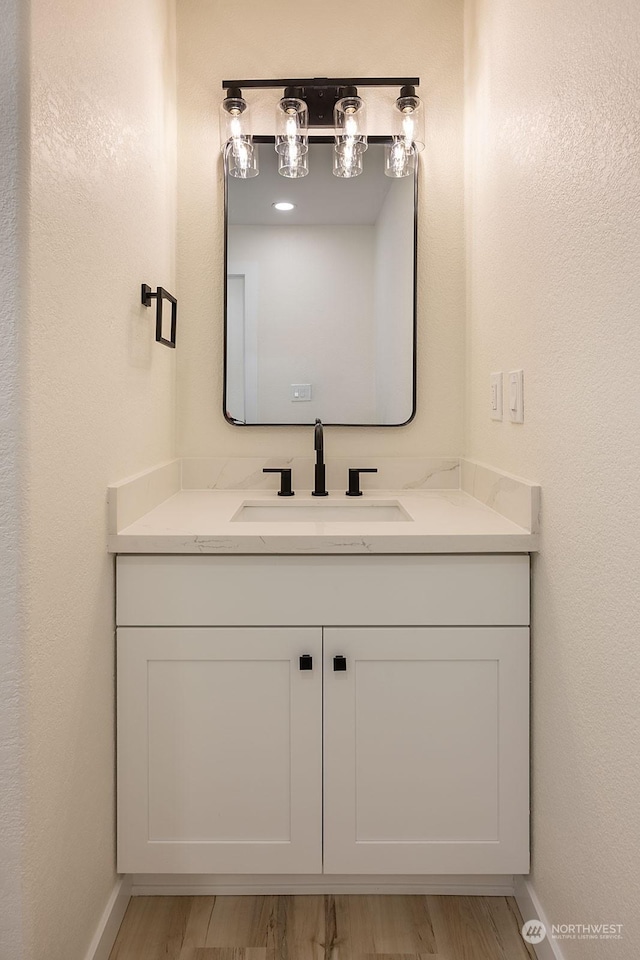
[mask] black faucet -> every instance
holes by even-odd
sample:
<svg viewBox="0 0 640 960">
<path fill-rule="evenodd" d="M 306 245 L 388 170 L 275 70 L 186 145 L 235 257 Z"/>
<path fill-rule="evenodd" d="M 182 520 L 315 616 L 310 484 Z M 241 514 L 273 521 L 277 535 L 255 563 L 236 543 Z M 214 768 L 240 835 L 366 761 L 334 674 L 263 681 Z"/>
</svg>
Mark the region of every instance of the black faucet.
<svg viewBox="0 0 640 960">
<path fill-rule="evenodd" d="M 316 419 L 314 431 L 314 449 L 316 452 L 315 477 L 315 487 L 312 492 L 312 496 L 328 496 L 328 492 L 326 489 L 324 455 L 323 426 L 320 419 Z"/>
</svg>

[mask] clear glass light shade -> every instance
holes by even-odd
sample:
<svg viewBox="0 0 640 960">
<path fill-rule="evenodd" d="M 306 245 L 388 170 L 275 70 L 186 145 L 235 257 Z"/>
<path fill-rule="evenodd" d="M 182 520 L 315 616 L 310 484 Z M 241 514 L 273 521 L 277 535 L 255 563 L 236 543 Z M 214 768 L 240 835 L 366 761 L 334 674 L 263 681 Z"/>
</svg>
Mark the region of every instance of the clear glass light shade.
<svg viewBox="0 0 640 960">
<path fill-rule="evenodd" d="M 222 103 L 220 109 L 220 138 L 229 174 L 237 178 L 246 179 L 257 176 L 259 172 L 257 147 L 253 142 L 250 110 L 246 102 L 240 97 L 228 97 Z"/>
<path fill-rule="evenodd" d="M 392 134 L 395 139 L 404 139 L 408 153 L 410 145 L 414 146 L 415 150 L 422 151 L 425 145 L 424 111 L 422 101 L 416 95 L 400 96 L 394 104 Z"/>
<path fill-rule="evenodd" d="M 358 95 L 344 97 L 336 102 L 334 110 L 334 129 L 336 144 L 347 143 L 358 144 L 361 152 L 367 149 L 366 116 L 366 110 L 364 102 Z"/>
<path fill-rule="evenodd" d="M 227 166 L 229 175 L 241 179 L 248 179 L 259 175 L 258 154 L 258 147 L 251 142 L 250 138 L 233 138 L 227 145 Z"/>
<path fill-rule="evenodd" d="M 297 98 L 285 97 L 278 102 L 276 109 L 276 127 L 275 148 L 278 153 L 287 152 L 293 143 L 297 145 L 301 153 L 306 153 L 308 149 L 308 111 L 305 102 Z"/>
<path fill-rule="evenodd" d="M 278 153 L 278 172 L 281 176 L 292 179 L 300 178 L 305 176 L 309 173 L 308 160 L 308 152 L 302 153 L 297 152 L 296 146 L 293 146 L 285 151 Z"/>
<path fill-rule="evenodd" d="M 308 113 L 306 104 L 300 99 L 293 97 L 283 97 L 276 106 L 276 126 L 275 149 L 278 155 L 278 171 L 281 176 L 293 179 L 308 175 Z"/>
<path fill-rule="evenodd" d="M 347 141 L 335 144 L 333 157 L 333 175 L 340 178 L 351 178 L 360 175 L 363 171 L 363 159 L 364 149 L 361 144 Z"/>
<path fill-rule="evenodd" d="M 391 178 L 401 178 L 413 175 L 415 171 L 416 159 L 416 150 L 412 143 L 407 149 L 407 144 L 404 138 L 396 137 L 391 143 L 385 145 L 385 150 L 384 171 L 385 175 Z"/>
</svg>

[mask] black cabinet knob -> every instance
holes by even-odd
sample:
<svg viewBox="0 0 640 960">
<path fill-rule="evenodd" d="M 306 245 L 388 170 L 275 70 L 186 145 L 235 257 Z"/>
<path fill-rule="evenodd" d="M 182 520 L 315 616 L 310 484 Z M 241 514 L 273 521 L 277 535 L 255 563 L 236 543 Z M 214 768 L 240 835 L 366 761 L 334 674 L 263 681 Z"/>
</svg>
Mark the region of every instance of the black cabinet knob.
<svg viewBox="0 0 640 960">
<path fill-rule="evenodd" d="M 286 497 L 290 497 L 296 495 L 292 489 L 292 472 L 291 468 L 263 468 L 263 473 L 279 473 L 281 476 L 281 488 L 277 496 Z"/>
<path fill-rule="evenodd" d="M 309 671 L 313 669 L 313 659 L 311 655 L 301 655 L 299 659 L 299 667 L 301 671 Z"/>
<path fill-rule="evenodd" d="M 341 655 L 338 655 L 333 657 L 333 666 L 334 672 L 345 672 L 347 668 L 347 662 L 345 657 Z"/>
<path fill-rule="evenodd" d="M 356 497 L 362 496 L 362 491 L 360 490 L 359 475 L 363 473 L 378 473 L 377 468 L 350 468 L 348 472 L 349 474 L 349 488 L 345 496 Z"/>
</svg>

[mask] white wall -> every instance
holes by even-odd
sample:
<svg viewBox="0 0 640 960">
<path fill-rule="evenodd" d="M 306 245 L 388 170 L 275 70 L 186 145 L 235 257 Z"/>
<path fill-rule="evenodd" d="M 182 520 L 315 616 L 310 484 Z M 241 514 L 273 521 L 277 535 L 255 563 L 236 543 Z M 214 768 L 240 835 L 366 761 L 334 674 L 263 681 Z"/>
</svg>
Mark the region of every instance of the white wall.
<svg viewBox="0 0 640 960">
<path fill-rule="evenodd" d="M 372 225 L 294 226 L 231 226 L 228 238 L 229 269 L 233 274 L 236 263 L 252 265 L 245 283 L 253 285 L 250 301 L 255 307 L 251 323 L 256 326 L 258 415 L 265 422 L 313 422 L 317 416 L 327 423 L 349 420 L 357 424 L 375 420 L 374 328 L 373 313 L 375 231 Z M 310 382 L 313 396 L 310 402 L 291 402 L 290 385 Z"/>
<path fill-rule="evenodd" d="M 376 223 L 375 240 L 375 295 L 374 299 L 376 396 L 378 422 L 401 423 L 407 420 L 412 410 L 412 377 L 406 373 L 412 369 L 414 308 L 413 287 L 414 255 L 413 228 L 414 200 L 414 178 L 408 177 L 393 182 L 385 198 Z"/>
<path fill-rule="evenodd" d="M 624 941 L 567 941 L 561 944 L 568 960 L 636 960 L 640 941 L 639 806 L 640 589 L 640 499 L 638 494 L 640 322 L 640 9 L 636 1 L 550 0 L 468 0 L 467 13 L 468 203 L 468 285 L 467 452 L 473 457 L 543 484 L 542 544 L 533 573 L 533 884 L 552 923 L 625 923 Z M 488 415 L 489 372 L 523 367 L 525 374 L 525 424 L 492 423 Z"/>
<path fill-rule="evenodd" d="M 23 926 L 20 863 L 23 823 L 24 732 L 22 725 L 24 682 L 19 579 L 21 534 L 20 509 L 20 323 L 23 300 L 21 258 L 24 248 L 24 169 L 27 161 L 26 132 L 27 124 L 25 63 L 26 59 L 26 25 L 21 17 L 19 0 L 8 0 L 3 5 L 0 41 L 0 530 L 0 794 L 0 960 L 23 960 Z"/>
<path fill-rule="evenodd" d="M 231 0 L 207 4 L 197 0 L 181 0 L 178 6 L 179 135 L 178 274 L 184 323 L 178 359 L 179 393 L 178 404 L 179 446 L 182 456 L 290 456 L 310 454 L 312 440 L 308 428 L 248 428 L 228 425 L 222 415 L 223 266 L 223 187 L 218 124 L 222 80 L 240 77 L 421 75 L 427 115 L 427 139 L 420 206 L 418 415 L 411 425 L 402 428 L 336 429 L 328 432 L 326 442 L 328 456 L 458 455 L 462 448 L 464 309 L 462 129 L 462 54 L 463 0 L 407 0 L 400 11 L 385 0 L 324 0 L 320 17 L 316 6 L 288 0 L 246 0 L 241 9 Z M 277 90 L 250 94 L 258 113 L 256 132 L 272 133 Z M 397 94 L 392 89 L 384 94 L 384 111 L 377 93 L 368 93 L 373 133 L 388 132 L 386 117 Z"/>
<path fill-rule="evenodd" d="M 115 0 L 103 5 L 87 0 L 31 0 L 32 138 L 29 288 L 30 306 L 25 345 L 26 419 L 25 584 L 28 672 L 28 773 L 27 834 L 24 853 L 24 891 L 28 912 L 28 960 L 82 960 L 114 884 L 114 725 L 113 560 L 106 552 L 106 485 L 174 455 L 174 352 L 154 343 L 154 315 L 140 305 L 141 282 L 175 288 L 174 251 L 175 166 L 174 13 L 170 0 Z"/>
</svg>

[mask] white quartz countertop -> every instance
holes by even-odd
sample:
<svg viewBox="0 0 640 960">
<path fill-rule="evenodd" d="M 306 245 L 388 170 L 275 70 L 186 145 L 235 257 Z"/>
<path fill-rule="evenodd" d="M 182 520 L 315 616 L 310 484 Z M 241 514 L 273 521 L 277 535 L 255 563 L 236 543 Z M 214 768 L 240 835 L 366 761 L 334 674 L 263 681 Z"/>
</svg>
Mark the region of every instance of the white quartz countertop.
<svg viewBox="0 0 640 960">
<path fill-rule="evenodd" d="M 366 554 L 531 552 L 537 550 L 537 535 L 509 520 L 472 496 L 460 490 L 378 490 L 366 492 L 362 498 L 345 502 L 362 505 L 385 502 L 397 503 L 412 519 L 400 521 L 373 521 L 367 518 L 354 521 L 280 521 L 240 522 L 233 520 L 244 504 L 315 505 L 320 501 L 307 494 L 298 494 L 292 499 L 278 498 L 274 490 L 181 490 L 135 521 L 109 537 L 109 551 L 115 553 L 154 554 Z M 345 504 L 343 489 L 330 492 L 321 504 Z"/>
</svg>

